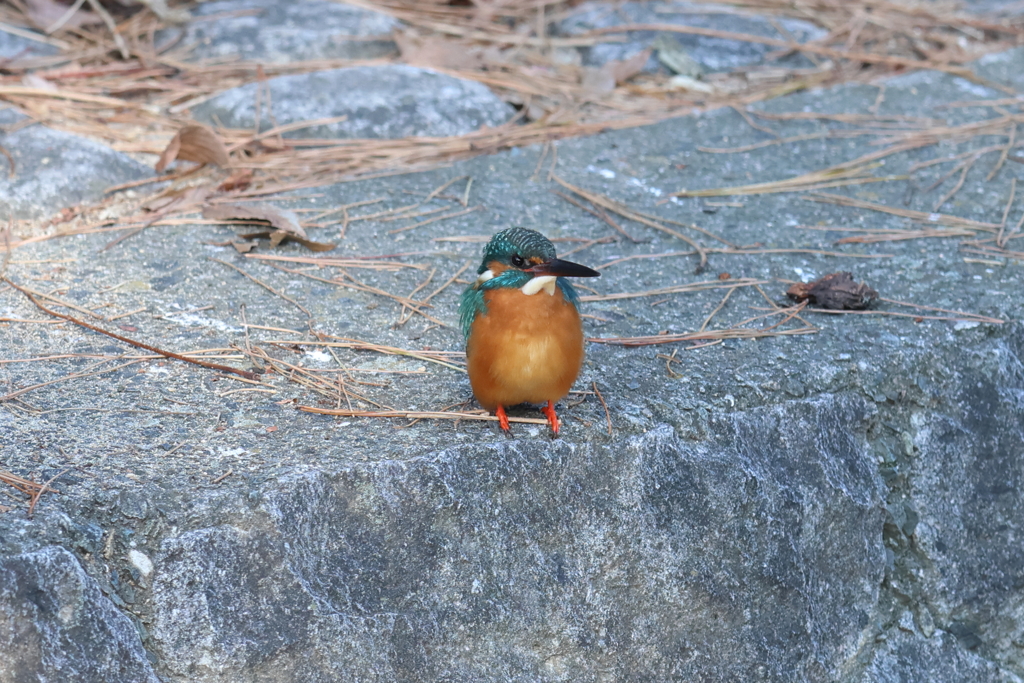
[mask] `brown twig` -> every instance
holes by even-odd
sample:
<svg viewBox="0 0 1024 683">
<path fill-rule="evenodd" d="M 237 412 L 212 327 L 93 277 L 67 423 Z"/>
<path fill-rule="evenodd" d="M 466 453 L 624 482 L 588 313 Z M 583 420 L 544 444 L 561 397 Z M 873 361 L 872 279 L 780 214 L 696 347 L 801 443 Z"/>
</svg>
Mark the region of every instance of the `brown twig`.
<svg viewBox="0 0 1024 683">
<path fill-rule="evenodd" d="M 464 412 L 418 411 L 366 411 L 339 409 L 326 409 L 303 405 L 298 405 L 297 409 L 304 412 L 349 417 L 370 417 L 416 419 L 432 419 L 498 421 L 498 417 L 482 413 Z M 547 418 L 526 418 L 509 416 L 507 421 L 516 423 L 539 424 L 547 424 Z"/>
<path fill-rule="evenodd" d="M 257 379 L 258 375 L 252 372 L 231 367 L 225 365 L 210 363 L 158 348 L 105 330 L 68 315 L 60 313 L 48 308 L 42 304 L 27 290 L 5 277 L 3 281 L 26 296 L 35 306 L 45 313 L 64 320 L 138 348 L 150 351 L 164 357 L 173 359 L 206 368 L 239 375 L 251 379 Z"/>
<path fill-rule="evenodd" d="M 695 249 L 700 258 L 698 270 L 702 270 L 707 265 L 707 250 L 692 239 L 658 222 L 636 212 L 608 198 L 598 194 L 589 192 L 571 184 L 552 173 L 550 178 L 567 189 L 588 200 L 594 205 L 609 210 L 626 218 L 643 224 L 671 235 L 685 242 Z"/>
<path fill-rule="evenodd" d="M 40 489 L 42 485 L 33 481 L 19 476 L 5 470 L 0 470 L 0 481 L 10 486 L 27 495 L 32 496 Z"/>
<path fill-rule="evenodd" d="M 98 366 L 110 361 L 107 359 L 93 365 L 83 371 L 52 380 L 36 384 L 13 391 L 0 397 L 0 403 L 7 401 L 40 388 L 67 381 L 113 372 L 138 363 L 143 361 L 138 359 L 104 370 L 96 371 L 90 371 L 90 368 Z"/>
<path fill-rule="evenodd" d="M 438 221 L 465 215 L 484 208 L 481 204 L 473 207 L 465 209 L 448 214 L 424 220 L 414 224 L 393 230 L 388 231 L 388 234 L 395 234 L 404 232 L 430 224 Z"/>
<path fill-rule="evenodd" d="M 102 5 L 98 0 L 87 0 L 92 9 L 100 16 L 111 33 L 116 46 L 124 60 L 128 60 L 130 56 L 123 37 L 119 34 L 116 22 L 110 14 Z"/>
<path fill-rule="evenodd" d="M 720 312 L 737 288 L 730 288 L 716 308 L 707 316 L 698 330 L 698 332 L 704 332 L 707 326 L 717 313 Z"/>
<path fill-rule="evenodd" d="M 32 496 L 27 513 L 27 517 L 31 519 L 35 508 L 43 493 L 50 491 L 58 493 L 60 492 L 49 488 L 52 483 L 72 469 L 72 467 L 68 467 L 52 477 L 41 486 Z"/>
<path fill-rule="evenodd" d="M 1017 178 L 1015 177 L 1011 179 L 1011 187 L 1009 197 L 1004 209 L 998 233 L 995 240 L 996 244 L 1001 248 L 1005 248 L 1005 230 L 1010 210 L 1015 197 Z M 0 275 L 2 275 L 2 270 L 0 270 Z"/>
<path fill-rule="evenodd" d="M 302 305 L 290 297 L 284 294 L 238 267 L 225 261 L 216 258 L 210 257 L 209 260 L 219 263 L 233 269 L 245 277 L 284 300 L 292 304 L 305 314 L 308 318 L 312 319 L 312 314 Z"/>
<path fill-rule="evenodd" d="M 839 195 L 824 193 L 818 193 L 802 198 L 808 201 L 812 201 L 866 209 L 902 216 L 921 223 L 942 225 L 992 232 L 998 231 L 1000 224 L 987 223 L 948 214 L 924 212 L 898 208 Z"/>
<path fill-rule="evenodd" d="M 596 217 L 604 221 L 625 238 L 634 243 L 641 243 L 641 240 L 636 239 L 627 232 L 603 210 L 597 211 L 586 206 L 569 196 L 556 190 L 551 190 L 551 192 L 559 197 Z"/>
<path fill-rule="evenodd" d="M 609 410 L 607 405 L 595 380 L 592 384 L 594 391 L 604 410 L 606 419 L 608 433 L 609 437 L 613 437 L 613 428 Z"/>
<path fill-rule="evenodd" d="M 968 172 L 979 159 L 979 155 L 974 155 L 961 164 L 961 171 L 959 179 L 952 189 L 938 200 L 933 207 L 933 211 L 937 211 L 961 189 L 965 182 Z"/>
</svg>

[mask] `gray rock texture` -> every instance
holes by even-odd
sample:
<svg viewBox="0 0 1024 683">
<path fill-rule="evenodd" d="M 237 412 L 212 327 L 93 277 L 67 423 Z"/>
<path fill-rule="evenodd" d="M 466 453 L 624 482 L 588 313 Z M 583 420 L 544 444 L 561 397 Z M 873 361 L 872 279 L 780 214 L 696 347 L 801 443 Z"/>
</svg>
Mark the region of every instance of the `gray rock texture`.
<svg viewBox="0 0 1024 683">
<path fill-rule="evenodd" d="M 362 680 L 435 680 L 632 679 L 781 677 L 833 671 L 857 649 L 861 631 L 869 622 L 885 563 L 880 535 L 882 488 L 860 434 L 867 416 L 863 402 L 827 398 L 811 403 L 731 415 L 714 423 L 715 437 L 700 444 L 683 444 L 668 426 L 600 447 L 538 441 L 468 445 L 403 459 L 287 478 L 248 512 L 234 514 L 231 524 L 188 532 L 164 541 L 157 559 L 153 632 L 163 664 L 184 680 L 241 679 L 259 659 L 258 671 L 283 671 L 276 680 L 330 681 L 342 661 Z M 820 643 L 806 650 L 786 646 L 794 642 Z M 732 558 L 710 569 L 708 557 Z"/>
<path fill-rule="evenodd" d="M 561 35 L 582 34 L 596 29 L 633 24 L 675 24 L 725 32 L 744 33 L 781 40 L 793 39 L 802 42 L 823 37 L 828 33 L 811 23 L 785 18 L 772 18 L 791 35 L 784 35 L 765 17 L 738 10 L 726 12 L 721 5 L 713 6 L 684 2 L 656 2 L 617 2 L 614 7 L 602 2 L 585 2 L 555 27 Z M 770 46 L 709 36 L 670 33 L 671 37 L 695 60 L 710 71 L 725 71 L 735 68 L 765 63 L 767 54 L 778 49 Z M 653 45 L 659 33 L 652 31 L 633 31 L 625 33 L 626 42 L 602 44 L 583 49 L 583 64 L 599 67 L 611 60 L 623 60 Z M 659 64 L 656 54 L 652 55 L 645 67 L 646 71 L 665 70 Z M 787 60 L 787 65 L 811 63 L 802 57 Z"/>
<path fill-rule="evenodd" d="M 447 181 L 470 175 L 469 204 L 482 209 L 396 234 L 403 221 L 369 220 L 309 229 L 311 239 L 340 242 L 328 257 L 385 255 L 418 269 L 347 271 L 367 285 L 406 295 L 436 269 L 427 291 L 480 258 L 481 240 L 511 224 L 541 229 L 575 261 L 602 268 L 602 278 L 586 282 L 600 296 L 737 277 L 757 278 L 768 299 L 782 304 L 787 283 L 848 269 L 890 299 L 999 317 L 1002 325 L 939 319 L 941 312 L 878 302 L 885 315 L 805 315 L 818 332 L 704 346 L 628 347 L 592 342 L 577 389 L 603 394 L 575 393 L 559 406 L 564 431 L 556 441 L 537 425 L 516 424 L 509 440 L 491 423 L 330 417 L 297 411 L 294 405 L 345 406 L 344 397 L 321 397 L 273 373 L 258 387 L 178 362 L 132 361 L 133 350 L 75 326 L 20 323 L 45 317 L 18 292 L 0 287 L 0 361 L 0 373 L 0 467 L 41 482 L 61 474 L 27 520 L 23 498 L 5 496 L 0 525 L 0 643 L 32 643 L 18 634 L 48 633 L 49 655 L 78 663 L 100 652 L 105 681 L 165 681 L 690 681 L 1018 683 L 1024 675 L 1024 489 L 1024 270 L 1020 259 L 961 253 L 959 235 L 867 244 L 834 244 L 851 232 L 917 227 L 901 217 L 783 194 L 665 200 L 674 191 L 779 180 L 833 165 L 879 149 L 834 121 L 764 119 L 782 137 L 822 133 L 820 137 L 730 154 L 702 153 L 697 147 L 741 147 L 772 139 L 731 109 L 556 143 L 559 177 L 638 209 L 772 252 L 712 255 L 703 273 L 678 239 L 631 222 L 623 225 L 641 241 L 583 242 L 614 235 L 606 223 L 559 199 L 538 169 L 539 147 L 475 158 L 432 171 L 329 185 L 273 200 L 303 216 L 378 197 L 352 214 L 379 212 L 424 199 L 423 210 L 459 207 L 465 181 L 430 195 Z M 366 290 L 333 284 L 334 268 L 286 272 L 218 245 L 236 234 L 226 226 L 156 226 L 103 252 L 111 234 L 38 242 L 16 250 L 7 272 L 13 282 L 40 282 L 79 307 L 121 314 L 126 334 L 178 351 L 256 346 L 289 362 L 345 377 L 351 389 L 400 410 L 443 409 L 472 397 L 465 373 L 416 358 L 303 345 L 310 319 L 292 304 L 208 257 L 229 261 L 306 307 L 317 332 L 405 348 L 459 351 L 458 282 L 430 301 L 441 325 L 417 318 L 400 325 L 401 306 Z M 954 125 L 991 116 L 989 109 L 939 105 L 1006 94 L 931 71 L 890 80 L 881 101 L 875 86 L 859 85 L 797 93 L 757 105 L 765 113 L 868 113 L 930 116 Z M 764 312 L 769 303 L 750 287 L 723 301 L 724 290 L 584 301 L 585 331 L 593 339 L 681 332 L 727 326 Z M 988 182 L 991 156 L 976 164 L 942 212 L 987 222 L 999 222 L 1020 166 L 1010 163 Z M 847 197 L 929 212 L 951 183 L 926 192 L 940 165 L 902 181 L 831 188 Z M 37 653 L 8 648 L 18 656 L 0 659 L 0 681 L 45 680 Z M 965 151 L 946 144 L 889 157 L 879 173 L 901 175 L 916 163 Z M 1011 84 L 1019 78 L 1012 53 L 976 64 L 978 71 Z M 86 605 L 71 622 L 33 605 Z M 300 246 L 284 244 L 272 253 L 308 257 Z M 1018 192 L 1008 222 L 1019 220 L 1024 204 Z"/>
<path fill-rule="evenodd" d="M 85 573 L 75 556 L 65 548 L 50 546 L 28 553 L 0 557 L 0 646 L 4 653 L 0 669 L 0 680 L 4 683 L 25 683 L 29 681 L 75 681 L 97 683 L 112 681 L 137 681 L 141 683 L 158 683 L 134 625 L 101 591 L 97 583 Z"/>
<path fill-rule="evenodd" d="M 264 63 L 283 63 L 299 60 L 375 58 L 395 52 L 396 48 L 389 35 L 398 24 L 396 20 L 385 14 L 326 0 L 295 2 L 281 2 L 277 0 L 220 0 L 200 4 L 187 28 L 184 43 L 195 46 L 190 53 L 192 58 L 221 60 L 231 58 Z"/>
<path fill-rule="evenodd" d="M 0 156 L 0 216 L 20 218 L 38 218 L 53 215 L 64 207 L 99 198 L 107 187 L 151 175 L 152 171 L 129 157 L 114 151 L 102 144 L 82 137 L 36 125 L 31 125 L 6 134 L 0 128 L 0 145 L 14 158 L 15 166 L 12 177 L 9 159 Z M 0 125 L 15 123 L 25 117 L 11 109 L 0 110 Z"/>
<path fill-rule="evenodd" d="M 49 56 L 58 52 L 58 48 L 44 42 L 32 40 L 5 32 L 0 30 L 0 68 L 15 63 L 35 57 Z"/>
<path fill-rule="evenodd" d="M 285 133 L 285 137 L 394 138 L 410 136 L 449 136 L 469 133 L 483 126 L 497 126 L 510 119 L 515 111 L 482 84 L 407 65 L 385 65 L 339 69 L 273 78 L 262 85 L 270 91 L 272 108 L 263 96 L 260 120 L 261 129 L 301 121 L 346 116 L 344 121 Z M 196 107 L 193 115 L 199 120 L 235 128 L 254 128 L 258 84 L 250 84 L 229 90 Z"/>
<path fill-rule="evenodd" d="M 873 659 L 863 674 L 862 683 L 929 683 L 933 681 L 970 681 L 974 683 L 1019 683 L 1022 679 L 998 665 L 964 649 L 951 634 L 938 630 L 928 638 L 914 633 L 911 625 L 908 630 L 898 630 L 878 646 Z"/>
</svg>

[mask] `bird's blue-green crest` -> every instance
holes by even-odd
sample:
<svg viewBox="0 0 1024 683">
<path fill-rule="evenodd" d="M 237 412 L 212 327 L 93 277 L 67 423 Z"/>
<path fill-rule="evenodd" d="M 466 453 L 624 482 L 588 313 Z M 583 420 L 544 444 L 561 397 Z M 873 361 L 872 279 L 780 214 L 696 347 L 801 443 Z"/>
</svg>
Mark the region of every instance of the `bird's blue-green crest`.
<svg viewBox="0 0 1024 683">
<path fill-rule="evenodd" d="M 487 270 L 488 264 L 494 261 L 498 261 L 506 265 L 515 265 L 512 260 L 516 256 L 523 259 L 528 259 L 532 257 L 539 257 L 545 260 L 550 260 L 556 258 L 556 252 L 552 242 L 536 231 L 520 227 L 514 227 L 499 232 L 494 235 L 485 247 L 483 260 L 477 272 L 481 274 Z"/>
<path fill-rule="evenodd" d="M 486 314 L 487 308 L 483 293 L 487 290 L 502 288 L 522 288 L 534 275 L 520 269 L 532 258 L 550 261 L 556 258 L 556 251 L 553 244 L 539 232 L 521 227 L 514 227 L 497 232 L 486 245 L 482 262 L 477 272 L 483 275 L 488 269 L 488 264 L 496 261 L 510 267 L 492 278 L 472 283 L 464 292 L 461 298 L 459 311 L 462 330 L 467 340 L 473 322 L 478 314 Z M 579 296 L 565 277 L 557 277 L 556 283 L 566 301 L 579 308 Z"/>
</svg>

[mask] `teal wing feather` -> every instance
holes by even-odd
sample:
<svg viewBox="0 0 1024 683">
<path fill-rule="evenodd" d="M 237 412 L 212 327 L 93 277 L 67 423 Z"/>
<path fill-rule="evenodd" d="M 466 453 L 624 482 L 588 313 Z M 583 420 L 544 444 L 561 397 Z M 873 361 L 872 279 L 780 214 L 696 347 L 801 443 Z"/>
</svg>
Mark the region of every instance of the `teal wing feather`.
<svg viewBox="0 0 1024 683">
<path fill-rule="evenodd" d="M 564 298 L 569 302 L 573 304 L 578 312 L 580 308 L 580 299 L 578 294 L 575 289 L 566 278 L 559 277 L 556 280 L 557 285 L 562 292 Z"/>
<path fill-rule="evenodd" d="M 478 314 L 486 312 L 486 304 L 484 298 L 484 290 L 480 288 L 477 284 L 473 284 L 466 289 L 463 293 L 460 301 L 459 312 L 461 328 L 466 339 L 468 339 L 472 324 Z"/>
</svg>

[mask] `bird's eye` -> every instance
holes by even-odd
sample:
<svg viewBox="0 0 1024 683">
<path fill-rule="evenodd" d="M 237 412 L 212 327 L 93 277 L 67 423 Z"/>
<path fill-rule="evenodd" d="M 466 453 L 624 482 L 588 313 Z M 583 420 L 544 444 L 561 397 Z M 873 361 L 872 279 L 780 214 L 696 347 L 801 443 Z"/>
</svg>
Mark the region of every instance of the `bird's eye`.
<svg viewBox="0 0 1024 683">
<path fill-rule="evenodd" d="M 525 264 L 525 260 L 519 255 L 513 255 L 510 260 L 513 266 L 517 268 L 522 268 Z"/>
</svg>

